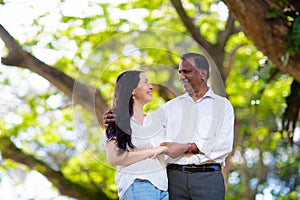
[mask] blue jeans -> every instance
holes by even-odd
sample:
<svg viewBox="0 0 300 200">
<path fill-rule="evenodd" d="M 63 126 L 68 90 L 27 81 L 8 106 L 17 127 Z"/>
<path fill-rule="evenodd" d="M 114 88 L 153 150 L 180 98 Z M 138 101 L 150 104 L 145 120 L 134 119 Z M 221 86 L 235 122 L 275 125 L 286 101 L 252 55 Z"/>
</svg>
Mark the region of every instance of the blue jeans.
<svg viewBox="0 0 300 200">
<path fill-rule="evenodd" d="M 129 187 L 125 192 L 123 196 L 123 197 L 120 198 L 120 200 L 168 200 L 169 198 L 168 192 L 160 190 L 157 188 L 152 184 L 149 181 L 145 180 L 136 179 Z"/>
</svg>

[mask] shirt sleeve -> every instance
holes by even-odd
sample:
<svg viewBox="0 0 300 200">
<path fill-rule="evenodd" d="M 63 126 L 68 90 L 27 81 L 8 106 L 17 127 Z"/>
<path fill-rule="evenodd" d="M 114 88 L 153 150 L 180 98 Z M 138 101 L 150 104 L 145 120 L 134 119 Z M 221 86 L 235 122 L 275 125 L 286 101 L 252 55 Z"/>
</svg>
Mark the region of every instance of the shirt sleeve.
<svg viewBox="0 0 300 200">
<path fill-rule="evenodd" d="M 225 104 L 224 115 L 221 115 L 213 116 L 212 120 L 215 121 L 217 117 L 217 119 L 222 123 L 217 126 L 218 127 L 215 131 L 215 136 L 206 137 L 206 138 L 201 137 L 197 134 L 194 141 L 198 148 L 204 155 L 204 157 L 208 160 L 215 160 L 219 158 L 221 158 L 225 159 L 227 155 L 231 152 L 233 148 L 234 126 L 234 111 L 232 106 L 230 102 L 226 99 Z"/>
</svg>

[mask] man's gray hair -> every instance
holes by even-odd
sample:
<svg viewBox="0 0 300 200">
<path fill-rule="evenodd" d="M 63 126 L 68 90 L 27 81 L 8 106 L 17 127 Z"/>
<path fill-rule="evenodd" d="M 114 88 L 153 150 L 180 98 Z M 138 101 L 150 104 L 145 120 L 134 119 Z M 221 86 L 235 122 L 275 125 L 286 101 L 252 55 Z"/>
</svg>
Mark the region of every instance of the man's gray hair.
<svg viewBox="0 0 300 200">
<path fill-rule="evenodd" d="M 191 52 L 187 52 L 189 53 L 186 53 L 182 55 L 181 54 L 181 59 L 185 60 L 189 58 L 193 58 L 194 60 L 195 65 L 196 65 L 195 67 L 200 70 L 206 70 L 207 72 L 207 80 L 209 77 L 209 64 L 205 56 L 201 54 Z"/>
</svg>

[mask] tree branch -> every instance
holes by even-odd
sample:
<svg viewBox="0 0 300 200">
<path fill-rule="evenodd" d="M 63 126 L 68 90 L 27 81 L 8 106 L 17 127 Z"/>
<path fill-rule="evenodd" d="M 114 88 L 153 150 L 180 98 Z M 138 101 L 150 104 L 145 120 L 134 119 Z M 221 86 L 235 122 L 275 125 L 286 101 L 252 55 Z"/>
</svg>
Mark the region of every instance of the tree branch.
<svg viewBox="0 0 300 200">
<path fill-rule="evenodd" d="M 199 28 L 195 26 L 192 20 L 186 13 L 183 7 L 181 0 L 171 0 L 172 5 L 173 5 L 177 12 L 181 20 L 185 26 L 187 30 L 191 33 L 192 37 L 202 46 L 206 49 L 211 49 L 212 44 L 207 41 L 200 33 Z"/>
<path fill-rule="evenodd" d="M 224 71 L 224 79 L 226 80 L 229 75 L 230 71 L 231 71 L 234 60 L 235 55 L 238 49 L 247 44 L 243 43 L 242 43 L 240 44 L 233 48 L 234 49 L 230 52 L 229 57 L 227 61 L 228 64 L 227 65 Z"/>
<path fill-rule="evenodd" d="M 56 171 L 51 168 L 45 163 L 37 159 L 33 156 L 26 154 L 16 147 L 14 143 L 10 139 L 9 137 L 0 137 L 0 144 L 2 156 L 5 159 L 10 159 L 14 161 L 25 165 L 29 167 L 30 169 L 35 170 L 46 176 L 51 183 L 57 187 L 61 194 L 71 197 L 84 200 L 99 199 L 101 196 L 101 199 L 109 199 L 106 194 L 90 186 L 86 185 L 81 185 L 73 182 L 65 177 L 60 171 Z"/>
<path fill-rule="evenodd" d="M 194 25 L 193 21 L 186 13 L 180 0 L 171 0 L 171 2 L 176 10 L 181 20 L 185 26 L 187 30 L 191 34 L 195 41 L 205 49 L 209 54 L 212 58 L 218 69 L 224 82 L 226 80 L 226 76 L 224 76 L 224 65 L 223 67 L 224 57 L 225 51 L 224 50 L 228 40 L 231 35 L 236 33 L 240 31 L 240 29 L 235 27 L 234 24 L 235 20 L 233 16 L 230 14 L 227 20 L 226 26 L 224 30 L 219 31 L 217 39 L 217 43 L 213 44 L 207 41 L 200 33 L 199 28 Z"/>
<path fill-rule="evenodd" d="M 240 28 L 236 28 L 234 25 L 235 20 L 230 11 L 228 16 L 226 25 L 224 30 L 220 31 L 218 34 L 218 41 L 219 45 L 217 46 L 222 46 L 223 48 L 221 49 L 224 49 L 227 42 L 230 36 L 241 31 L 241 29 Z"/>
<path fill-rule="evenodd" d="M 27 52 L 22 49 L 18 44 L 4 28 L 1 24 L 0 27 L 0 36 L 3 40 L 9 51 L 8 57 L 2 57 L 1 61 L 3 65 L 15 66 L 19 67 L 26 68 L 40 75 L 45 78 L 60 90 L 66 94 L 69 98 L 73 100 L 75 104 L 79 104 L 83 106 L 86 110 L 90 112 L 96 116 L 100 125 L 103 125 L 102 118 L 103 113 L 107 110 L 108 106 L 105 100 L 101 95 L 100 91 L 95 88 L 81 83 L 75 80 L 57 69 L 46 64 L 36 58 Z"/>
</svg>

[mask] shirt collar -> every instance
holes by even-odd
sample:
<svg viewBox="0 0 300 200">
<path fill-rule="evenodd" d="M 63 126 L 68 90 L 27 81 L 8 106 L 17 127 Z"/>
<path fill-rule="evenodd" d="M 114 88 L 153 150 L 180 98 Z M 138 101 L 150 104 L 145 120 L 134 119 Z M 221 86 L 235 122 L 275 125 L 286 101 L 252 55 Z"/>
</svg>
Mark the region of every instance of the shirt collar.
<svg viewBox="0 0 300 200">
<path fill-rule="evenodd" d="M 206 98 L 210 98 L 215 99 L 215 95 L 216 95 L 213 91 L 211 87 L 209 87 L 208 90 L 203 97 L 197 100 L 196 102 L 199 102 Z M 194 101 L 191 96 L 187 93 L 185 93 L 178 98 L 188 99 L 192 99 L 190 100 Z"/>
</svg>

